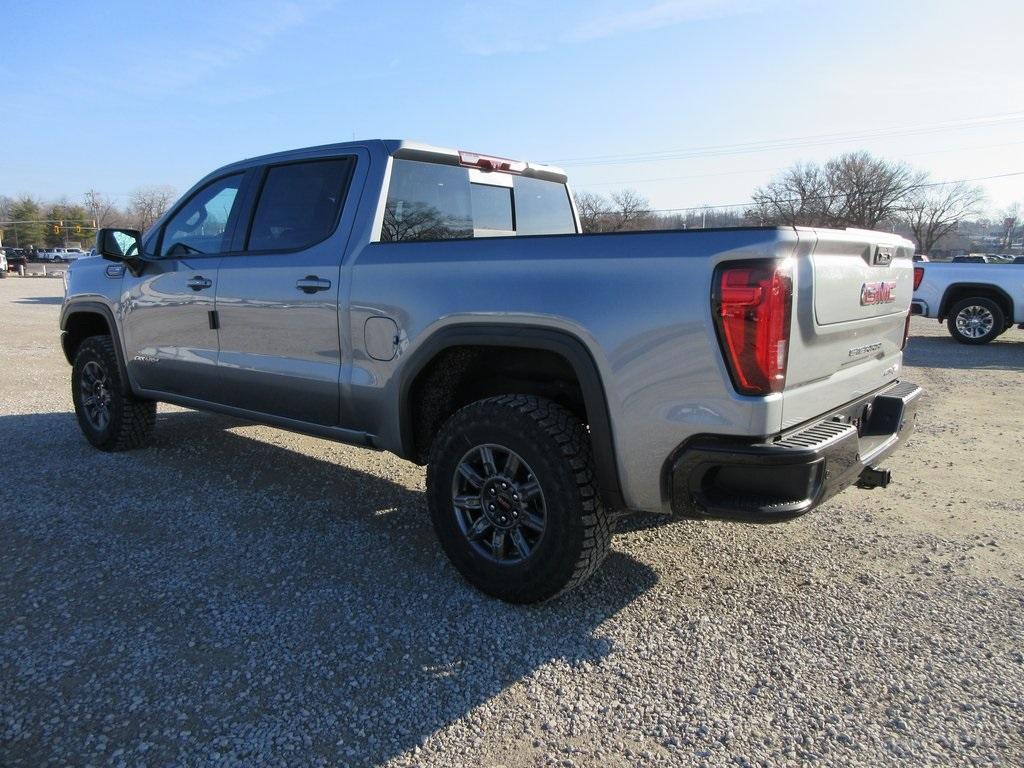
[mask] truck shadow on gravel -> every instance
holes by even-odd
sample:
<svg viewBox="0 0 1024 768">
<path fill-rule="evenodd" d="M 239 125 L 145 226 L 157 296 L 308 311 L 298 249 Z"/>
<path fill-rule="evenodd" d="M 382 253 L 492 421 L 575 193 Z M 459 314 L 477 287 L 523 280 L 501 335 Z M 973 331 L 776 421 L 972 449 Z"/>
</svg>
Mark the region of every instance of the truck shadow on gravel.
<svg viewBox="0 0 1024 768">
<path fill-rule="evenodd" d="M 64 300 L 63 295 L 59 296 L 47 296 L 27 297 L 13 300 L 12 303 L 20 304 L 39 305 L 61 305 Z"/>
<path fill-rule="evenodd" d="M 129 764 L 227 764 L 373 765 L 405 752 L 457 719 L 458 741 L 468 746 L 480 732 L 501 728 L 528 735 L 543 722 L 490 723 L 472 710 L 521 681 L 529 697 L 547 702 L 552 717 L 563 705 L 549 664 L 578 669 L 601 663 L 615 643 L 600 627 L 656 583 L 654 571 L 624 553 L 612 552 L 601 571 L 584 587 L 544 606 L 516 607 L 483 597 L 463 582 L 443 558 L 429 525 L 420 470 L 380 454 L 360 453 L 368 472 L 340 463 L 357 455 L 328 442 L 303 440 L 303 453 L 234 432 L 240 421 L 192 412 L 160 414 L 151 448 L 123 454 L 103 454 L 86 446 L 70 413 L 0 417 L 0 434 L 22 448 L 27 465 L 59 466 L 43 480 L 0 486 L 0 523 L 8 544 L 0 551 L 0 761 L 8 766 L 119 761 Z"/>
<path fill-rule="evenodd" d="M 1024 370 L 1024 333 L 1011 329 L 1006 335 L 986 345 L 975 346 L 958 343 L 951 338 L 937 337 L 916 337 L 912 336 L 904 353 L 904 365 L 931 368 L 1012 370 Z"/>
</svg>

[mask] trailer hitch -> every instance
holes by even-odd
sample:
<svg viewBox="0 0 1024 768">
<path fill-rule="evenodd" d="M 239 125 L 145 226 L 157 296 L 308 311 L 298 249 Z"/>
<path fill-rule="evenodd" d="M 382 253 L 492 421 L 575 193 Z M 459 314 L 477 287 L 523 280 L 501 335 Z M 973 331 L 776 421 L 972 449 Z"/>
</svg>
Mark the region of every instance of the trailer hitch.
<svg viewBox="0 0 1024 768">
<path fill-rule="evenodd" d="M 891 477 L 891 471 L 887 469 L 877 468 L 868 466 L 864 469 L 859 476 L 856 484 L 858 488 L 866 489 L 870 489 L 878 487 L 884 488 L 890 483 Z"/>
</svg>

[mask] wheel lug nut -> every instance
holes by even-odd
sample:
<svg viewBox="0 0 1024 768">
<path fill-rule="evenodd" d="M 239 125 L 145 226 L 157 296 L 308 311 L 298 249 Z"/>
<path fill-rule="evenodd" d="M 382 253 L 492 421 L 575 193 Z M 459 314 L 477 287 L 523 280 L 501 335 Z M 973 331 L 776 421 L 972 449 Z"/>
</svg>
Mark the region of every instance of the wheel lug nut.
<svg viewBox="0 0 1024 768">
<path fill-rule="evenodd" d="M 502 484 L 501 485 L 503 489 L 507 489 L 508 488 L 508 484 L 506 482 L 502 482 Z"/>
<path fill-rule="evenodd" d="M 495 510 L 495 506 L 494 504 L 490 504 L 489 507 L 490 510 L 493 511 Z"/>
</svg>

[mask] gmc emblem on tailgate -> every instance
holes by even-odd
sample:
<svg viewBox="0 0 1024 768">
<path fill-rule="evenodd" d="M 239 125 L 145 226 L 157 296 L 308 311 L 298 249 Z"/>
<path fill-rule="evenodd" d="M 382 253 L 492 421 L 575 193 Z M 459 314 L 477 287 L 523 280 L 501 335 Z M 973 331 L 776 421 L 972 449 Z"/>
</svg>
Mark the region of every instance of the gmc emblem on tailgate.
<svg viewBox="0 0 1024 768">
<path fill-rule="evenodd" d="M 865 283 L 862 287 L 860 302 L 862 306 L 890 303 L 895 301 L 895 293 L 896 283 L 893 281 L 882 281 L 880 282 L 871 282 Z"/>
</svg>

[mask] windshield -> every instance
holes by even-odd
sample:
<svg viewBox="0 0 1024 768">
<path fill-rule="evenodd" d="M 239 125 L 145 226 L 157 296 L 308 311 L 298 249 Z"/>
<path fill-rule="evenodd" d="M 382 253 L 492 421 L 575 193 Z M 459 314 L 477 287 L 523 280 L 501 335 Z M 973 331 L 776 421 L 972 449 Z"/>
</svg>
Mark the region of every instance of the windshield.
<svg viewBox="0 0 1024 768">
<path fill-rule="evenodd" d="M 401 159 L 395 159 L 393 165 L 380 240 L 384 242 L 457 239 L 492 236 L 564 234 L 577 232 L 567 188 L 563 183 L 523 176 L 500 174 L 478 176 L 471 181 L 469 169 L 464 167 Z"/>
</svg>

